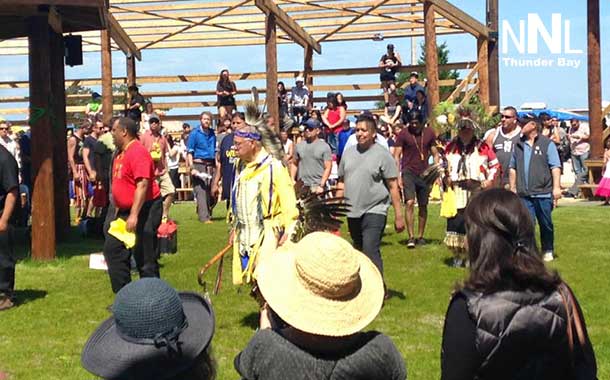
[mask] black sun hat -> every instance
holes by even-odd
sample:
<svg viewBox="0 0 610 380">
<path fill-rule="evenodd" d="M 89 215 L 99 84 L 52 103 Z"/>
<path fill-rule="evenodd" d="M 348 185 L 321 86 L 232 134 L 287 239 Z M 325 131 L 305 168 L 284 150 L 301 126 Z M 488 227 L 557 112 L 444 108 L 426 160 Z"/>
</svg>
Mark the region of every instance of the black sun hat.
<svg viewBox="0 0 610 380">
<path fill-rule="evenodd" d="M 195 360 L 209 345 L 213 336 L 215 324 L 212 308 L 202 297 L 194 293 L 178 293 L 165 282 L 156 278 L 146 278 L 130 283 L 118 292 L 112 308 L 113 316 L 102 323 L 90 337 L 83 350 L 81 358 L 83 367 L 92 373 L 105 379 L 153 379 L 162 380 L 176 376 L 192 367 Z"/>
</svg>

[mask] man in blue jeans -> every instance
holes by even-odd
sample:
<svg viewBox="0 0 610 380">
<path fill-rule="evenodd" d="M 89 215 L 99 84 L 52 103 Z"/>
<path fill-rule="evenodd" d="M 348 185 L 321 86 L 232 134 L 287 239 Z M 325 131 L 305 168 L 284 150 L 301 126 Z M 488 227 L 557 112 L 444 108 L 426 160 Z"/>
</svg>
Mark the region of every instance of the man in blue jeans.
<svg viewBox="0 0 610 380">
<path fill-rule="evenodd" d="M 509 167 L 509 179 L 510 189 L 522 198 L 534 221 L 538 220 L 541 238 L 541 245 L 544 261 L 554 261 L 554 231 L 551 212 L 561 197 L 560 181 L 561 169 L 561 164 L 556 146 L 551 140 L 541 134 L 542 124 L 535 115 L 527 115 L 521 120 L 522 128 L 522 139 L 514 146 L 513 155 Z"/>
<path fill-rule="evenodd" d="M 355 247 L 369 257 L 383 276 L 383 266 L 380 251 L 381 240 L 386 223 L 388 209 L 391 203 L 395 212 L 395 228 L 396 232 L 402 232 L 405 227 L 400 200 L 398 181 L 399 172 L 394 160 L 389 151 L 375 142 L 376 136 L 376 123 L 373 117 L 365 114 L 360 116 L 356 124 L 356 136 L 358 143 L 356 147 L 346 150 L 339 165 L 338 172 L 337 196 L 345 196 L 351 208 L 347 215 L 349 231 Z"/>
</svg>

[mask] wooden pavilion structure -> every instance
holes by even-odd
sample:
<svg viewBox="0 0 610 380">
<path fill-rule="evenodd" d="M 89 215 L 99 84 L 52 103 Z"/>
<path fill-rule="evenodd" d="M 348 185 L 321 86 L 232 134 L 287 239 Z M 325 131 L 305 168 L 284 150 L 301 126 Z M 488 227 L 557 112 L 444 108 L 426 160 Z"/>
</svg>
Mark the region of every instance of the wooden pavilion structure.
<svg viewBox="0 0 610 380">
<path fill-rule="evenodd" d="M 0 39 L 25 38 L 29 47 L 28 52 L 29 56 L 30 120 L 32 135 L 32 181 L 33 185 L 32 200 L 34 215 L 32 222 L 32 251 L 37 259 L 51 259 L 55 257 L 56 235 L 62 236 L 69 225 L 67 158 L 65 131 L 66 118 L 64 76 L 64 47 L 62 34 L 104 29 L 106 25 L 105 16 L 109 5 L 103 0 L 1 0 L 0 5 Z"/>
<path fill-rule="evenodd" d="M 232 74 L 240 79 L 265 78 L 267 84 L 265 93 L 270 112 L 277 118 L 277 78 L 303 75 L 311 89 L 323 91 L 325 86 L 314 86 L 314 78 L 326 75 L 346 75 L 379 73 L 376 67 L 334 70 L 314 70 L 314 52 L 320 54 L 326 42 L 424 36 L 427 67 L 405 66 L 401 71 L 426 71 L 429 104 L 433 108 L 440 100 L 439 86 L 450 84 L 439 81 L 436 41 L 437 35 L 454 34 L 469 34 L 477 48 L 477 62 L 451 63 L 439 69 L 471 69 L 466 79 L 450 83 L 459 86 L 450 99 L 464 93 L 467 98 L 477 93 L 483 104 L 492 109 L 500 105 L 498 65 L 498 0 L 487 0 L 487 16 L 484 24 L 445 0 L 229 0 L 222 1 L 186 0 L 96 0 L 24 0 L 11 3 L 39 5 L 45 3 L 52 7 L 67 3 L 87 4 L 99 11 L 99 23 L 82 33 L 85 52 L 100 51 L 102 56 L 102 85 L 105 111 L 121 105 L 113 105 L 112 83 L 164 83 L 214 81 L 217 75 L 181 75 L 157 77 L 136 77 L 136 59 L 141 59 L 141 51 L 147 49 L 196 48 L 227 46 L 266 45 L 266 72 Z M 296 72 L 277 72 L 277 44 L 296 43 L 304 48 L 303 69 Z M 590 20 L 597 14 L 597 32 L 590 27 L 590 78 L 598 78 L 589 88 L 599 86 L 599 0 L 588 0 Z M 27 54 L 35 47 L 30 39 L 7 39 L 21 36 L 4 34 L 6 24 L 0 24 L 0 54 Z M 36 110 L 34 82 L 41 79 L 31 72 L 30 82 L 0 82 L 0 88 L 22 88 L 30 86 L 30 98 L 14 99 L 8 101 L 31 101 L 31 120 Z M 112 76 L 111 54 L 119 49 L 127 56 L 127 77 L 119 78 Z M 185 90 L 156 92 L 155 97 L 214 95 L 213 91 Z M 590 90 L 590 108 L 593 114 L 601 114 L 601 88 Z M 65 143 L 56 139 L 55 167 L 65 167 Z M 39 213 L 36 203 L 50 199 L 47 193 L 46 198 L 35 199 L 35 221 L 42 224 L 50 223 L 49 215 Z M 169 103 L 157 106 L 199 108 L 211 104 L 200 102 Z M 74 84 L 97 84 L 101 80 L 93 78 L 65 81 L 65 87 Z M 38 243 L 33 243 L 33 257 L 38 258 L 48 257 L 39 253 Z M 358 84 L 347 84 L 335 89 L 362 89 Z M 52 81 L 59 90 L 64 79 L 59 76 Z M 179 120 L 188 120 L 193 114 L 173 116 Z M 591 123 L 592 130 L 596 132 L 597 124 Z M 56 105 L 65 110 L 65 103 Z M 371 100 L 367 96 L 356 100 Z M 8 1 L 0 0 L 0 6 Z M 66 220 L 56 222 L 65 225 Z M 593 58 L 596 53 L 597 67 Z M 43 184 L 43 191 L 49 191 Z M 39 238 L 35 232 L 34 241 Z"/>
</svg>

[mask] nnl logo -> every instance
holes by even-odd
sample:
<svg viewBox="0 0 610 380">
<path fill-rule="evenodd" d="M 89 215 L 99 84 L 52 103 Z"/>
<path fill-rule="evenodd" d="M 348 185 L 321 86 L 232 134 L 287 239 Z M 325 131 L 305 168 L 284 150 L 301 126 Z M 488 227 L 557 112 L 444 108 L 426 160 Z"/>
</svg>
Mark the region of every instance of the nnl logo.
<svg viewBox="0 0 610 380">
<path fill-rule="evenodd" d="M 551 17 L 551 31 L 549 31 L 538 14 L 530 13 L 527 18 L 527 35 L 526 32 L 526 20 L 519 20 L 518 37 L 508 20 L 502 20 L 502 54 L 508 54 L 509 37 L 519 54 L 526 54 L 526 45 L 527 47 L 527 54 L 538 54 L 538 45 L 539 37 L 541 37 L 551 54 L 582 54 L 583 50 L 571 48 L 571 24 L 570 20 L 565 19 L 563 23 L 561 14 L 557 13 L 553 13 Z"/>
</svg>

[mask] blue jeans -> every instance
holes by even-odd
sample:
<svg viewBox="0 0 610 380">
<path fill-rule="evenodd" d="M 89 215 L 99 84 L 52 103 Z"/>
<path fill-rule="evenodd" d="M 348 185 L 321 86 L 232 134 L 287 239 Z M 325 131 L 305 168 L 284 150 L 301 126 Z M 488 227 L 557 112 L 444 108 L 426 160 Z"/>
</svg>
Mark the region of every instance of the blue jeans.
<svg viewBox="0 0 610 380">
<path fill-rule="evenodd" d="M 363 215 L 359 218 L 348 218 L 348 228 L 355 248 L 363 252 L 377 267 L 383 276 L 383 264 L 380 251 L 380 246 L 383 233 L 386 223 L 387 215 L 369 213 Z"/>
<path fill-rule="evenodd" d="M 525 205 L 528 209 L 532 218 L 533 223 L 535 223 L 537 219 L 540 230 L 540 236 L 542 252 L 553 252 L 554 246 L 554 230 L 552 218 L 553 200 L 551 197 L 543 198 L 523 197 L 522 199 Z"/>
<path fill-rule="evenodd" d="M 584 161 L 590 157 L 590 152 L 587 152 L 581 155 L 571 155 L 572 166 L 575 176 L 575 182 L 569 190 L 570 193 L 576 195 L 578 194 L 579 190 L 578 185 L 585 184 L 588 180 L 588 169 Z"/>
</svg>

